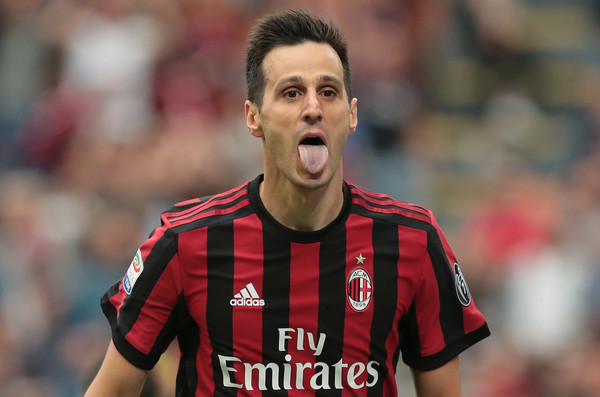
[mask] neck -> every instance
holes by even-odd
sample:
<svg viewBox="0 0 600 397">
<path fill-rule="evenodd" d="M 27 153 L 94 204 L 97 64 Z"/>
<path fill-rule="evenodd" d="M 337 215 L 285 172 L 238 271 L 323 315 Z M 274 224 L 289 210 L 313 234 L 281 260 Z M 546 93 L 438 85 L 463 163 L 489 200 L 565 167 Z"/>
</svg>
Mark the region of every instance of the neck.
<svg viewBox="0 0 600 397">
<path fill-rule="evenodd" d="M 266 209 L 278 222 L 291 229 L 305 231 L 316 231 L 324 228 L 336 218 L 342 209 L 344 203 L 343 194 L 343 179 L 341 175 L 333 178 L 331 182 L 320 188 L 312 189 L 297 187 L 290 183 L 277 183 L 268 179 L 265 174 L 265 179 L 261 184 L 259 188 L 260 197 Z"/>
</svg>

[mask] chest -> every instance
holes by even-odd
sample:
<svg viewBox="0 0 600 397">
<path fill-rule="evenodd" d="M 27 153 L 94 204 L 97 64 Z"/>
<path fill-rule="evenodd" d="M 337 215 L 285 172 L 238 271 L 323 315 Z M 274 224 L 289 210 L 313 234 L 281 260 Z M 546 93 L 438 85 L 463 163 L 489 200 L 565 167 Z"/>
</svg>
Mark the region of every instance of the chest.
<svg viewBox="0 0 600 397">
<path fill-rule="evenodd" d="M 391 324 L 399 319 L 410 307 L 419 271 L 419 260 L 414 254 L 406 255 L 412 249 L 400 236 L 397 226 L 384 223 L 380 225 L 370 222 L 354 222 L 352 227 L 347 227 L 331 233 L 316 242 L 291 241 L 280 236 L 269 235 L 251 225 L 233 225 L 208 231 L 181 244 L 180 255 L 181 266 L 184 270 L 184 295 L 190 314 L 202 329 L 208 329 L 212 323 L 234 331 L 240 325 L 246 335 L 250 326 L 264 338 L 263 333 L 271 332 L 271 338 L 277 340 L 282 329 L 301 330 L 296 335 L 343 334 L 345 327 L 354 328 L 358 333 L 367 337 L 382 319 Z M 308 343 L 308 337 L 301 337 L 297 344 Z"/>
</svg>

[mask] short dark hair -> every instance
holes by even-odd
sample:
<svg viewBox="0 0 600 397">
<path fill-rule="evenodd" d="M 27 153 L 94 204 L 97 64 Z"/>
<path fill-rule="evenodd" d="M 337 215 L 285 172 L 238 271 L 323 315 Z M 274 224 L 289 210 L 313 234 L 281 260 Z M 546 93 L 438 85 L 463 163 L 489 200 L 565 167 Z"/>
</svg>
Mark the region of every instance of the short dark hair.
<svg viewBox="0 0 600 397">
<path fill-rule="evenodd" d="M 329 44 L 336 52 L 342 62 L 344 77 L 344 84 L 349 100 L 352 98 L 350 70 L 347 51 L 347 43 L 342 33 L 332 22 L 328 23 L 303 11 L 294 10 L 268 16 L 258 21 L 251 34 L 247 52 L 246 75 L 248 99 L 261 107 L 265 84 L 265 78 L 262 67 L 263 60 L 272 49 L 278 46 L 295 45 L 310 42 Z"/>
</svg>

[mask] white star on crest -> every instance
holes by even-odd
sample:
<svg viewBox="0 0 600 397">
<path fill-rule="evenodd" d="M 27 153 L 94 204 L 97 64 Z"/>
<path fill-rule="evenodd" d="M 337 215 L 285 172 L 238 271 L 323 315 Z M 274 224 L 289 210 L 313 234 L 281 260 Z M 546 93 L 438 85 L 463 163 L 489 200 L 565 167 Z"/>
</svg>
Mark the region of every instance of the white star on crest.
<svg viewBox="0 0 600 397">
<path fill-rule="evenodd" d="M 357 264 L 364 265 L 364 261 L 366 258 L 362 256 L 362 253 L 360 253 L 359 256 L 355 257 L 357 260 Z"/>
</svg>

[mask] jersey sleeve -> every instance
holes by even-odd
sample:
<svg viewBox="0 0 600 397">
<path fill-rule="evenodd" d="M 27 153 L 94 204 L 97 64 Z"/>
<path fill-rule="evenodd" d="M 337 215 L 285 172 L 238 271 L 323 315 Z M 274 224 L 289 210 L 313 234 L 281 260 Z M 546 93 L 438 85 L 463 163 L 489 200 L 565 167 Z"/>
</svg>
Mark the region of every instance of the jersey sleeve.
<svg viewBox="0 0 600 397">
<path fill-rule="evenodd" d="M 419 281 L 411 307 L 402 320 L 404 330 L 401 344 L 402 358 L 407 365 L 418 370 L 430 370 L 440 367 L 474 344 L 490 335 L 486 320 L 475 304 L 457 260 L 444 235 L 432 214 L 431 215 L 432 222 L 427 231 L 427 251 L 424 257 Z"/>
<path fill-rule="evenodd" d="M 177 250 L 177 237 L 167 225 L 163 224 L 141 245 L 123 278 L 110 287 L 101 300 L 102 309 L 111 326 L 113 343 L 122 355 L 135 366 L 147 370 L 152 369 L 162 354 L 176 335 L 179 325 L 184 321 L 186 314 L 183 298 Z"/>
</svg>

